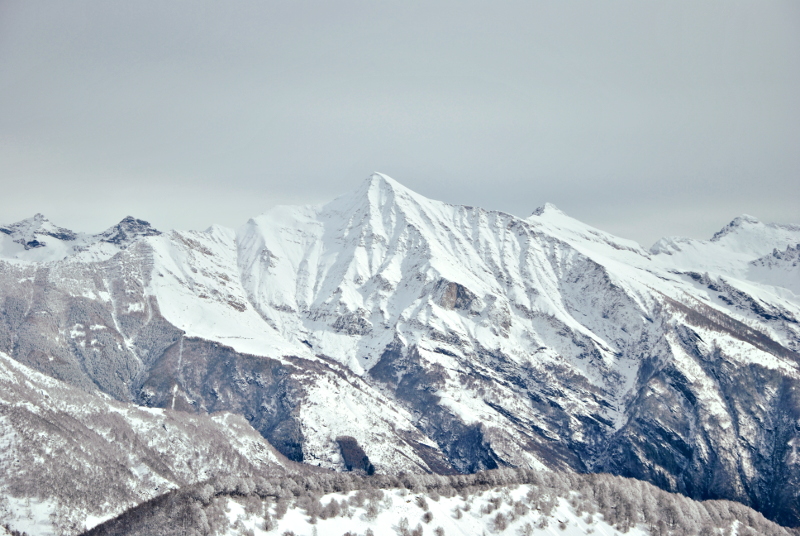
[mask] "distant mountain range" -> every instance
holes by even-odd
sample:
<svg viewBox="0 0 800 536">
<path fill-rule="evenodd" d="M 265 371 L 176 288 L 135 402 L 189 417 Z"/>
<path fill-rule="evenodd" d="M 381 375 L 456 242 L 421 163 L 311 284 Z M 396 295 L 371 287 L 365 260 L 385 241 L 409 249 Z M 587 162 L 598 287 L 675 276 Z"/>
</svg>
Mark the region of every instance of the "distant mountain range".
<svg viewBox="0 0 800 536">
<path fill-rule="evenodd" d="M 42 472 L 65 471 L 78 481 L 112 463 L 133 474 L 105 506 L 71 501 L 41 485 L 30 486 L 34 507 L 18 483 L 36 481 L 36 474 L 26 462 L 0 478 L 7 518 L 69 519 L 75 531 L 158 494 L 150 483 L 161 482 L 159 490 L 192 484 L 219 472 L 288 471 L 294 461 L 323 469 L 392 475 L 403 473 L 457 474 L 506 467 L 609 473 L 642 480 L 695 499 L 731 499 L 749 506 L 786 526 L 800 523 L 800 225 L 765 224 L 749 216 L 738 217 L 707 241 L 665 237 L 649 250 L 574 220 L 548 203 L 526 218 L 426 199 L 382 174 L 374 174 L 355 191 L 321 206 L 277 207 L 233 230 L 214 225 L 206 231 L 158 231 L 131 216 L 99 235 L 80 234 L 54 225 L 41 215 L 0 228 L 0 384 L 7 386 L 0 394 L 0 441 L 37 460 Z M 92 469 L 66 468 L 54 453 L 76 452 L 75 435 L 97 445 L 116 437 Z M 214 437 L 219 460 L 191 439 L 190 427 L 202 428 L 197 437 Z M 40 437 L 51 437 L 62 450 L 31 448 Z M 27 457 L 0 453 L 3 468 Z M 53 406 L 53 388 L 74 402 Z"/>
</svg>

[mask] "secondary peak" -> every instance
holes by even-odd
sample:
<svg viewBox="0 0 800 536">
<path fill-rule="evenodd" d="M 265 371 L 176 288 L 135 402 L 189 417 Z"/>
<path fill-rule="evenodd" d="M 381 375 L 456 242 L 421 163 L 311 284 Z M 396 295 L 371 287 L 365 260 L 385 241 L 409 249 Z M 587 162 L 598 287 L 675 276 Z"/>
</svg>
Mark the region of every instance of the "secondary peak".
<svg viewBox="0 0 800 536">
<path fill-rule="evenodd" d="M 564 213 L 553 204 L 548 202 L 543 205 L 535 209 L 532 214 L 534 216 L 541 216 L 547 214 L 559 214 L 563 215 Z"/>
</svg>

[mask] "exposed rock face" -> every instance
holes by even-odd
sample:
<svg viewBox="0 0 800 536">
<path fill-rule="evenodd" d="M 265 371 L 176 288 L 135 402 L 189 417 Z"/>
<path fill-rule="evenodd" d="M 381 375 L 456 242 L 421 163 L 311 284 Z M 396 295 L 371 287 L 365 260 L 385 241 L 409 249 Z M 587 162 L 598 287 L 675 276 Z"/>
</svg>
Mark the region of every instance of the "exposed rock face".
<svg viewBox="0 0 800 536">
<path fill-rule="evenodd" d="M 161 235 L 161 232 L 151 227 L 149 222 L 128 216 L 115 226 L 98 235 L 102 240 L 109 243 L 117 245 L 127 245 L 142 237 Z"/>
<path fill-rule="evenodd" d="M 466 424 L 441 403 L 441 398 L 436 394 L 444 385 L 445 376 L 441 367 L 433 367 L 426 369 L 417 351 L 404 352 L 395 346 L 386 349 L 379 362 L 369 372 L 374 379 L 384 382 L 394 394 L 418 419 L 415 424 L 427 435 L 435 440 L 447 458 L 451 466 L 461 472 L 470 473 L 482 470 L 497 468 L 501 462 L 484 439 L 481 423 Z"/>
<path fill-rule="evenodd" d="M 454 310 L 452 309 L 468 310 L 477 297 L 462 285 L 452 282 L 442 282 L 441 297 L 438 304 L 445 309 Z"/>
<path fill-rule="evenodd" d="M 791 290 L 796 295 L 800 295 L 800 244 L 786 246 L 782 251 L 775 247 L 772 252 L 750 262 L 748 270 L 748 278 L 761 283 Z"/>
<path fill-rule="evenodd" d="M 359 471 L 365 474 L 370 475 L 374 474 L 375 468 L 370 462 L 368 457 L 358 443 L 356 439 L 350 436 L 338 436 L 336 441 L 339 445 L 346 470 L 351 471 Z"/>
<path fill-rule="evenodd" d="M 303 461 L 302 445 L 303 439 L 298 413 L 301 391 L 299 371 L 280 362 L 266 358 L 239 354 L 231 349 L 205 340 L 181 338 L 162 353 L 149 369 L 143 379 L 138 398 L 144 405 L 204 413 L 227 411 L 242 415 L 281 452 L 293 461 Z"/>
<path fill-rule="evenodd" d="M 784 523 L 800 524 L 800 412 L 796 394 L 800 388 L 800 301 L 782 281 L 791 275 L 800 229 L 739 218 L 711 241 L 664 239 L 650 250 L 577 222 L 548 205 L 527 219 L 427 200 L 378 174 L 353 194 L 319 207 L 279 207 L 233 231 L 216 227 L 204 232 L 152 232 L 145 222 L 126 218 L 108 240 L 58 262 L 0 262 L 0 348 L 18 361 L 87 390 L 98 390 L 145 405 L 203 413 L 224 410 L 238 413 L 289 458 L 325 467 L 367 469 L 348 454 L 360 449 L 377 471 L 470 472 L 507 465 L 611 472 L 643 479 L 696 498 L 727 498 L 741 501 Z M 124 233 L 113 257 L 91 257 L 92 252 Z"/>
<path fill-rule="evenodd" d="M 354 313 L 348 313 L 338 317 L 333 323 L 332 327 L 335 331 L 347 334 L 353 336 L 369 336 L 372 330 L 372 326 L 370 322 L 358 314 Z"/>
</svg>

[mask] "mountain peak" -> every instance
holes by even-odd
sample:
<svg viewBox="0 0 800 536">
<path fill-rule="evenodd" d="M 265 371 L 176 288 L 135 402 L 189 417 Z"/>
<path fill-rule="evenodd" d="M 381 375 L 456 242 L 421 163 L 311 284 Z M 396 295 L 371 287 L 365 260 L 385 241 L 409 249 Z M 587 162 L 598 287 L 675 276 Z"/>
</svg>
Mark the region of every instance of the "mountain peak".
<svg viewBox="0 0 800 536">
<path fill-rule="evenodd" d="M 35 215 L 16 222 L 2 227 L 7 230 L 25 231 L 26 230 L 37 230 L 45 224 L 50 222 L 42 213 L 36 213 Z"/>
<path fill-rule="evenodd" d="M 549 215 L 554 214 L 566 215 L 560 210 L 554 204 L 548 202 L 543 205 L 537 208 L 532 212 L 531 216 L 541 216 L 547 214 Z"/>
<path fill-rule="evenodd" d="M 731 222 L 716 233 L 715 233 L 711 239 L 712 243 L 719 240 L 723 237 L 738 229 L 743 227 L 747 224 L 753 225 L 757 225 L 761 223 L 757 218 L 743 213 L 741 216 L 734 218 Z"/>
<path fill-rule="evenodd" d="M 7 226 L 0 227 L 0 232 L 11 236 L 13 241 L 24 246 L 25 250 L 41 247 L 45 246 L 45 242 L 39 239 L 43 236 L 51 237 L 63 241 L 70 241 L 75 240 L 77 235 L 71 230 L 59 227 L 53 224 L 41 213 L 38 213 L 33 216 L 19 221 Z"/>
<path fill-rule="evenodd" d="M 362 182 L 356 190 L 337 198 L 325 205 L 328 209 L 332 209 L 338 212 L 348 212 L 365 209 L 382 211 L 383 207 L 401 204 L 405 205 L 404 201 L 410 201 L 414 204 L 427 201 L 424 197 L 412 191 L 387 175 L 375 172 Z"/>
<path fill-rule="evenodd" d="M 402 185 L 398 182 L 387 175 L 379 172 L 373 172 L 367 180 L 370 184 L 381 185 L 385 185 L 391 187 L 402 187 Z"/>
<path fill-rule="evenodd" d="M 152 227 L 149 222 L 135 218 L 131 216 L 127 216 L 121 220 L 118 224 L 98 235 L 102 241 L 114 244 L 120 246 L 124 246 L 141 237 L 161 235 L 161 232 Z"/>
<path fill-rule="evenodd" d="M 365 182 L 365 184 L 368 195 L 373 196 L 377 195 L 382 196 L 390 194 L 405 196 L 419 196 L 417 194 L 389 176 L 375 171 Z"/>
<path fill-rule="evenodd" d="M 743 214 L 732 221 L 736 222 L 740 224 L 743 222 L 752 223 L 756 224 L 761 222 L 756 217 L 748 215 L 749 214 Z"/>
</svg>

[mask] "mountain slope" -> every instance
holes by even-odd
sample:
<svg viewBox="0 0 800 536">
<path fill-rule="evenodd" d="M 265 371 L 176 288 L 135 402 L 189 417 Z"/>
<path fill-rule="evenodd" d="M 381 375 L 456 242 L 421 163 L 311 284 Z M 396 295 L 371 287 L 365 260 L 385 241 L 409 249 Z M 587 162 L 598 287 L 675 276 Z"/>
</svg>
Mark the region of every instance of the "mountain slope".
<svg viewBox="0 0 800 536">
<path fill-rule="evenodd" d="M 223 474 L 283 474 L 284 459 L 238 415 L 222 413 L 211 416 L 182 414 L 168 410 L 144 408 L 115 401 L 106 395 L 90 394 L 41 374 L 0 353 L 0 468 L 0 519 L 12 529 L 34 534 L 75 534 L 142 502 L 173 489 Z"/>
</svg>

